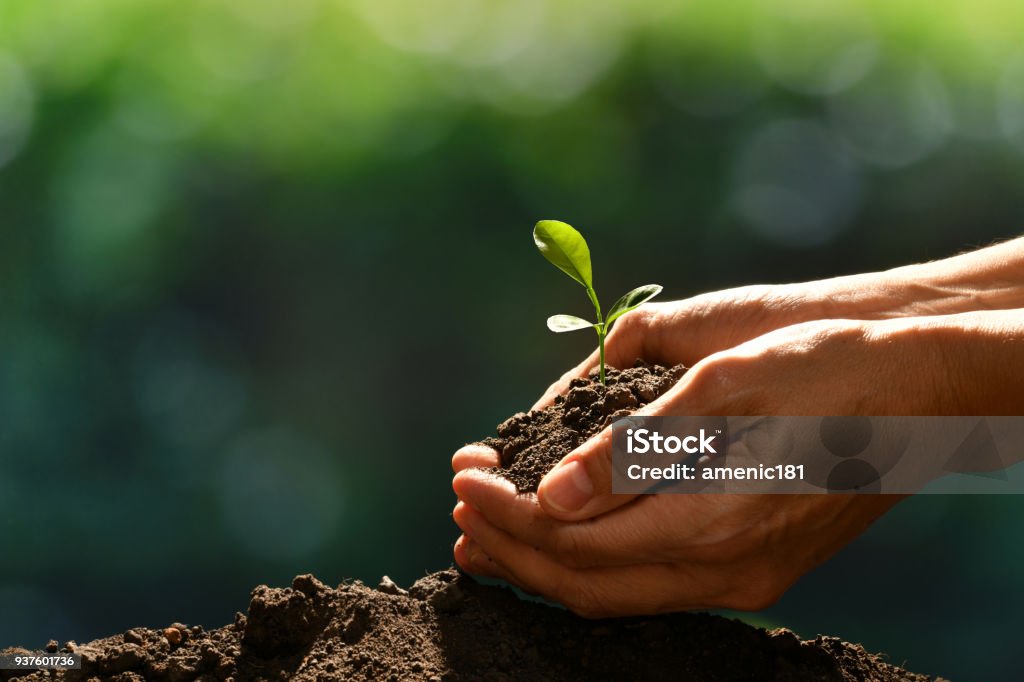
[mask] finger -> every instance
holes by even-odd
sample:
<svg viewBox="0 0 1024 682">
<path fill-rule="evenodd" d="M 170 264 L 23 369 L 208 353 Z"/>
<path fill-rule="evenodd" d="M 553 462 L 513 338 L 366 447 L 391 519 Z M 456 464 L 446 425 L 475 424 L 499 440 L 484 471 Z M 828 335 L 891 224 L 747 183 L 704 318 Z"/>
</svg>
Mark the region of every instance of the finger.
<svg viewBox="0 0 1024 682">
<path fill-rule="evenodd" d="M 612 428 L 608 427 L 562 459 L 542 480 L 538 488 L 537 498 L 544 511 L 554 518 L 565 521 L 577 521 L 594 517 L 626 504 L 634 499 L 636 495 L 612 494 Z"/>
<path fill-rule="evenodd" d="M 464 446 L 455 452 L 452 458 L 452 468 L 456 473 L 465 469 L 475 467 L 483 467 L 481 468 L 500 466 L 500 454 L 493 448 L 477 443 Z"/>
<path fill-rule="evenodd" d="M 540 549 L 560 563 L 576 568 L 661 562 L 675 558 L 671 551 L 677 544 L 670 533 L 681 519 L 667 508 L 669 500 L 653 496 L 646 497 L 637 504 L 581 522 L 561 522 L 547 514 L 533 495 L 517 495 L 513 486 L 499 482 L 500 477 L 479 470 L 469 470 L 459 474 L 454 485 L 459 498 L 477 510 L 493 525 L 525 544 Z"/>
<path fill-rule="evenodd" d="M 495 563 L 474 540 L 463 534 L 455 543 L 453 554 L 456 562 L 465 572 L 475 575 L 508 580 L 508 574 Z"/>
<path fill-rule="evenodd" d="M 722 593 L 722 580 L 704 569 L 668 564 L 640 564 L 624 567 L 589 569 L 571 569 L 554 561 L 543 553 L 521 543 L 491 524 L 480 513 L 463 504 L 453 515 L 457 523 L 469 533 L 489 557 L 509 575 L 509 581 L 522 588 L 564 605 L 579 615 L 589 618 L 656 613 L 684 610 L 714 608 L 721 598 L 715 594 Z"/>
<path fill-rule="evenodd" d="M 534 495 L 522 495 L 518 493 L 513 483 L 502 476 L 492 471 L 471 468 L 459 472 L 454 476 L 452 485 L 454 491 L 460 500 L 464 501 L 475 507 L 482 501 L 487 500 L 490 505 L 504 504 L 525 516 L 532 516 L 531 506 L 536 506 L 536 499 Z"/>
<path fill-rule="evenodd" d="M 546 527 L 555 522 L 539 507 L 535 495 L 518 493 L 513 483 L 497 473 L 478 469 L 467 469 L 456 474 L 453 480 L 453 489 L 460 500 L 481 511 L 494 522 L 495 518 L 500 517 L 499 525 L 516 535 L 525 535 L 530 525 L 538 524 Z"/>
<path fill-rule="evenodd" d="M 612 494 L 613 470 L 612 443 L 613 428 L 609 426 L 565 457 L 544 477 L 538 488 L 538 500 L 546 512 L 555 518 L 566 521 L 577 521 L 594 517 L 627 504 L 637 496 L 632 494 Z M 709 413 L 699 409 L 694 403 L 708 381 L 696 385 L 688 379 L 689 373 L 661 396 L 633 413 L 638 416 L 661 415 L 699 415 Z"/>
</svg>

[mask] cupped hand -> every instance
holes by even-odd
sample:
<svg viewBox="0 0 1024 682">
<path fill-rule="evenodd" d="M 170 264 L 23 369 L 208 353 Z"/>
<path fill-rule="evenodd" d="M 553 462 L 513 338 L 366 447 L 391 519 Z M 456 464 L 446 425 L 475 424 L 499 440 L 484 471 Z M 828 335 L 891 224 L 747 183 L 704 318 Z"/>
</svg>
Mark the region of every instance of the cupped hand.
<svg viewBox="0 0 1024 682">
<path fill-rule="evenodd" d="M 589 617 L 649 613 L 716 607 L 755 610 L 771 604 L 803 573 L 826 559 L 902 498 L 884 495 L 612 495 L 611 490 L 611 431 L 607 429 L 564 458 L 542 482 L 537 494 L 518 495 L 513 485 L 499 476 L 463 465 L 495 463 L 487 449 L 464 450 L 453 485 L 460 500 L 452 516 L 464 533 L 455 546 L 455 560 L 468 572 L 501 578 Z M 945 380 L 943 350 L 914 324 L 836 320 L 793 325 L 712 354 L 699 361 L 668 393 L 640 410 L 641 415 L 751 415 L 944 414 L 957 412 L 957 406 L 940 403 L 950 392 L 935 392 L 937 383 Z"/>
<path fill-rule="evenodd" d="M 619 318 L 606 340 L 606 363 L 617 368 L 630 367 L 638 359 L 669 366 L 680 364 L 690 367 L 708 355 L 726 349 L 770 331 L 800 322 L 820 318 L 827 310 L 826 300 L 821 296 L 820 287 L 805 285 L 766 285 L 743 287 L 709 293 L 679 301 L 649 303 Z M 550 405 L 555 396 L 566 392 L 572 379 L 585 376 L 599 364 L 598 354 L 596 350 L 582 362 L 568 371 L 548 388 L 531 409 L 539 409 Z M 472 443 L 454 453 L 452 464 L 456 472 L 472 467 L 498 466 L 499 458 L 493 449 Z"/>
</svg>

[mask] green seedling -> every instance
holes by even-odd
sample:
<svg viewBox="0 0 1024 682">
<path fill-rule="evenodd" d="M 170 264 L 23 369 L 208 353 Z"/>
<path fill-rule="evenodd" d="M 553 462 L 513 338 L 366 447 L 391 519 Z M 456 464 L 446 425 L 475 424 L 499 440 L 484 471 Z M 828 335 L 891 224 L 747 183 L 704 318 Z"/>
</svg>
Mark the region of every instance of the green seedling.
<svg viewBox="0 0 1024 682">
<path fill-rule="evenodd" d="M 645 285 L 632 290 L 617 300 L 608 312 L 607 317 L 603 317 L 601 307 L 593 285 L 592 271 L 589 247 L 580 232 L 564 222 L 551 220 L 537 222 L 533 232 L 534 240 L 541 253 L 546 259 L 584 287 L 595 310 L 597 321 L 593 322 L 571 315 L 560 314 L 548 317 L 547 326 L 552 332 L 560 333 L 593 327 L 598 335 L 600 363 L 600 382 L 605 385 L 605 339 L 615 321 L 624 314 L 633 310 L 662 292 L 662 286 L 654 284 Z"/>
</svg>

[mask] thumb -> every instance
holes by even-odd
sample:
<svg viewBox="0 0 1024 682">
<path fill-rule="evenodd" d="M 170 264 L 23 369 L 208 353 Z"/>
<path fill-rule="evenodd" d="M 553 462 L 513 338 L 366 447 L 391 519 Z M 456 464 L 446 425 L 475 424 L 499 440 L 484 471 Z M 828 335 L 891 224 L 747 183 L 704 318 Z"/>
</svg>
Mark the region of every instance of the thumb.
<svg viewBox="0 0 1024 682">
<path fill-rule="evenodd" d="M 608 427 L 567 455 L 544 478 L 537 489 L 538 502 L 548 515 L 563 521 L 577 521 L 594 517 L 624 505 L 636 498 L 636 494 L 612 494 L 613 467 L 612 458 L 612 425 Z M 640 416 L 676 414 L 703 414 L 689 399 L 692 392 L 687 376 L 660 397 L 637 410 L 633 415 Z"/>
<path fill-rule="evenodd" d="M 537 494 L 540 505 L 548 515 L 563 521 L 576 521 L 594 517 L 630 502 L 637 495 L 627 494 L 612 494 L 612 428 L 609 426 L 565 457 L 544 478 L 539 485 Z"/>
</svg>

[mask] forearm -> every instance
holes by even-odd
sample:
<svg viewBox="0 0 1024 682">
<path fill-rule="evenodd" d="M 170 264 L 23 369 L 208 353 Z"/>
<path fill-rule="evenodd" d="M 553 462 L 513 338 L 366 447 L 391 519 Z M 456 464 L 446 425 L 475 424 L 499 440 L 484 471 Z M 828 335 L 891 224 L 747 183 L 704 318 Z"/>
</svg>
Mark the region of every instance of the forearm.
<svg viewBox="0 0 1024 682">
<path fill-rule="evenodd" d="M 1024 309 L 1024 237 L 945 260 L 901 267 L 882 272 L 861 274 L 803 283 L 747 286 L 703 294 L 680 301 L 650 304 L 622 318 L 608 342 L 623 359 L 637 357 L 659 362 L 692 364 L 709 355 L 740 344 L 777 329 L 818 320 L 878 320 L 955 314 L 970 311 Z M 592 360 L 576 369 L 578 375 L 593 365 Z M 568 377 L 554 387 L 563 390 Z"/>
<path fill-rule="evenodd" d="M 1000 310 L 1024 307 L 1024 237 L 943 260 L 905 266 L 882 272 L 853 275 L 815 282 L 788 286 L 815 301 L 826 318 L 883 319 L 895 317 L 951 314 L 979 310 Z"/>
</svg>

